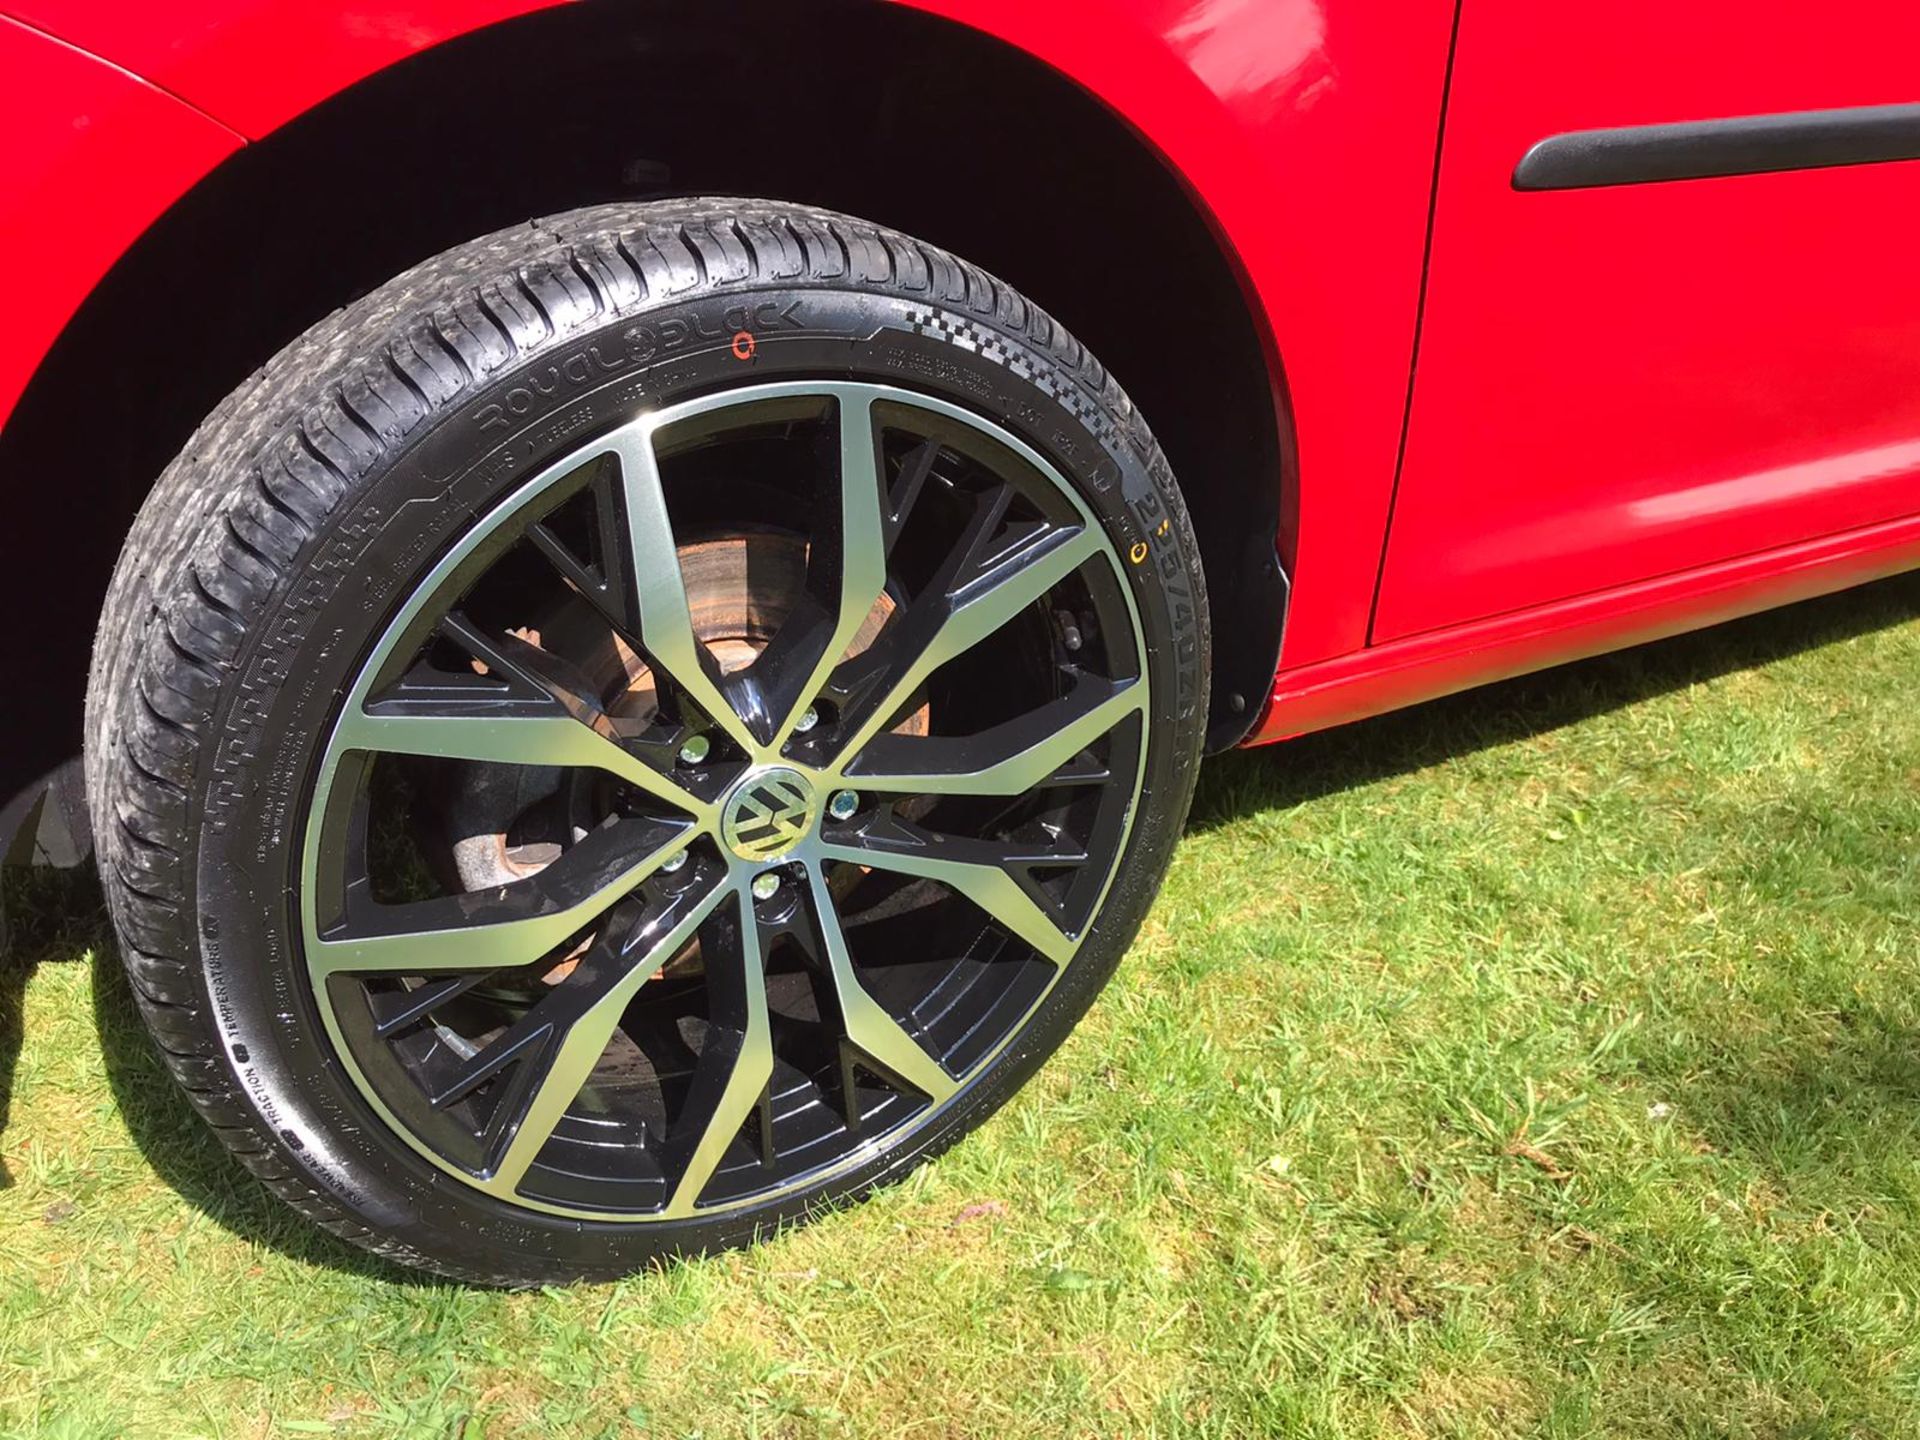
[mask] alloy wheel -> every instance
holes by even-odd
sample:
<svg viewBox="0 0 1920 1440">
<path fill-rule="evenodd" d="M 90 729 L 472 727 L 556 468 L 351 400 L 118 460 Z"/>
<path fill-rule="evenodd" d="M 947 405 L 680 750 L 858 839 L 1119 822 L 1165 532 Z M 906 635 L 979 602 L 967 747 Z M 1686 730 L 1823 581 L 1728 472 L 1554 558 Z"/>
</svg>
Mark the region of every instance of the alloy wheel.
<svg viewBox="0 0 1920 1440">
<path fill-rule="evenodd" d="M 1125 560 L 1061 473 L 1008 428 L 940 399 L 889 386 L 820 380 L 730 389 L 632 420 L 535 475 L 432 565 L 384 630 L 343 698 L 308 809 L 298 901 L 310 995 L 355 1086 L 396 1135 L 456 1180 L 512 1206 L 600 1220 L 672 1220 L 754 1204 L 843 1174 L 955 1102 L 1016 1038 L 1073 961 L 1108 894 L 1141 799 L 1149 715 L 1146 655 Z M 689 578 L 723 552 L 726 624 L 717 631 Z"/>
</svg>

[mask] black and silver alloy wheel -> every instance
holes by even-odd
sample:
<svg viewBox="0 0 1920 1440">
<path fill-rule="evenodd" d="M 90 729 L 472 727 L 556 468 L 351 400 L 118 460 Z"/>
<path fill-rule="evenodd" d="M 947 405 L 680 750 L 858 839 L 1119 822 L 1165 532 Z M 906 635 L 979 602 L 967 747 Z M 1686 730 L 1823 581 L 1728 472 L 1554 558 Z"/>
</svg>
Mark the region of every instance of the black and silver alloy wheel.
<svg viewBox="0 0 1920 1440">
<path fill-rule="evenodd" d="M 1205 704 L 1204 608 L 1190 534 L 1159 454 L 1115 386 L 1045 316 L 975 270 L 875 227 L 791 207 L 688 202 L 588 212 L 451 251 L 319 328 L 236 395 L 168 473 L 136 530 L 103 627 L 90 710 L 90 764 L 110 893 L 141 1006 L 195 1101 L 257 1174 L 329 1229 L 409 1263 L 504 1284 L 619 1274 L 657 1255 L 738 1242 L 897 1175 L 979 1123 L 1057 1046 L 1124 952 L 1165 867 L 1190 792 Z"/>
<path fill-rule="evenodd" d="M 306 960 L 328 1029 L 372 1106 L 432 1162 L 494 1197 L 554 1213 L 643 1220 L 743 1205 L 825 1180 L 948 1103 L 1021 1028 L 1067 965 L 1115 870 L 1141 784 L 1149 678 L 1121 558 L 1090 512 L 1046 459 L 994 423 L 933 397 L 871 384 L 795 382 L 738 388 L 646 415 L 563 458 L 486 517 L 434 568 L 392 622 L 347 695 L 310 812 L 301 889 Z M 439 787 L 489 788 L 447 767 L 534 767 L 542 779 L 517 789 L 506 829 L 531 828 L 533 810 L 559 811 L 557 855 L 500 888 L 380 905 L 398 858 L 368 845 L 370 776 L 390 757 L 425 758 Z M 807 517 L 799 594 L 755 596 L 787 617 L 749 662 L 728 674 L 697 632 L 669 501 L 676 484 L 716 484 L 766 458 L 769 444 L 805 452 L 785 469 L 806 485 L 740 525 Z M 501 605 L 531 607 L 540 624 L 503 631 Z M 523 546 L 549 564 L 550 585 L 521 563 Z M 624 654 L 609 694 L 597 658 Z M 955 685 L 942 672 L 965 660 L 977 681 Z M 637 670 L 652 703 L 628 708 Z M 924 710 L 929 733 L 898 733 Z"/>
</svg>

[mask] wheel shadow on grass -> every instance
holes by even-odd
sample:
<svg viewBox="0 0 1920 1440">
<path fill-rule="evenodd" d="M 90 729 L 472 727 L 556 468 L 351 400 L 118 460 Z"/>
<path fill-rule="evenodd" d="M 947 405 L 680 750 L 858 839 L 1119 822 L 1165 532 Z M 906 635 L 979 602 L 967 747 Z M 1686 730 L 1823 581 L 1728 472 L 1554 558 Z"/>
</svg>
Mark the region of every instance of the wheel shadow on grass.
<svg viewBox="0 0 1920 1440">
<path fill-rule="evenodd" d="M 135 1144 L 159 1178 L 187 1202 L 240 1239 L 300 1261 L 391 1283 L 425 1286 L 436 1282 L 362 1251 L 305 1222 L 264 1188 L 221 1146 L 167 1072 L 140 1017 L 120 956 L 95 871 L 90 864 L 74 870 L 26 869 L 4 875 L 8 941 L 0 960 L 0 1146 L 5 1142 L 24 1031 L 24 999 L 31 977 L 41 964 L 77 964 L 90 955 L 95 1025 L 110 1092 Z M 14 1183 L 0 1161 L 0 1189 Z"/>
<path fill-rule="evenodd" d="M 1494 747 L 1540 735 L 1668 693 L 1920 618 L 1920 570 L 1861 587 L 1652 643 L 1492 684 L 1274 745 L 1212 757 L 1202 772 L 1187 832 L 1200 835 L 1254 813 L 1290 808 Z"/>
<path fill-rule="evenodd" d="M 395 1285 L 423 1288 L 451 1283 L 398 1266 L 337 1238 L 299 1216 L 244 1169 L 211 1132 L 165 1068 L 144 1025 L 109 929 L 92 951 L 96 1023 L 109 1086 L 131 1136 L 160 1179 L 184 1199 L 236 1237 L 296 1261 Z"/>
<path fill-rule="evenodd" d="M 88 952 L 109 930 L 102 895 L 92 870 L 64 871 L 36 868 L 15 868 L 0 874 L 0 983 L 0 1147 L 4 1144 L 11 1117 L 18 1064 L 24 1041 L 26 992 L 34 973 L 42 963 L 57 962 Z M 0 1190 L 11 1186 L 15 1180 L 0 1155 Z"/>
</svg>

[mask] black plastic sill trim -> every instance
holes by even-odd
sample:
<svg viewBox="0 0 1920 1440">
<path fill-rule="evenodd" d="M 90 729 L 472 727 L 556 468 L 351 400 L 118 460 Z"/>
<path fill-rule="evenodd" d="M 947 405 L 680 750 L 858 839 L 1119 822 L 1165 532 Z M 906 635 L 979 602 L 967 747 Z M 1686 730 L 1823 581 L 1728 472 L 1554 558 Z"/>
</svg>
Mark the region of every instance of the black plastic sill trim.
<svg viewBox="0 0 1920 1440">
<path fill-rule="evenodd" d="M 1512 177 L 1513 188 L 1522 191 L 1576 189 L 1790 171 L 1920 159 L 1920 104 L 1898 104 L 1571 132 L 1537 142 L 1520 161 Z"/>
</svg>

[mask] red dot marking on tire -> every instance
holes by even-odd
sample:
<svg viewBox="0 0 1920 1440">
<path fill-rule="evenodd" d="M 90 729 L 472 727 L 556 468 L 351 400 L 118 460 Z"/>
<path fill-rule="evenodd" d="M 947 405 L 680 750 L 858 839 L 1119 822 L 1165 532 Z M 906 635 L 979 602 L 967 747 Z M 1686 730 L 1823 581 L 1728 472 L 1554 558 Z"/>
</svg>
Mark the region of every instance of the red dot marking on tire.
<svg viewBox="0 0 1920 1440">
<path fill-rule="evenodd" d="M 752 360 L 757 350 L 757 343 L 753 333 L 743 330 L 735 335 L 732 342 L 732 352 L 735 358 L 743 362 Z"/>
</svg>

